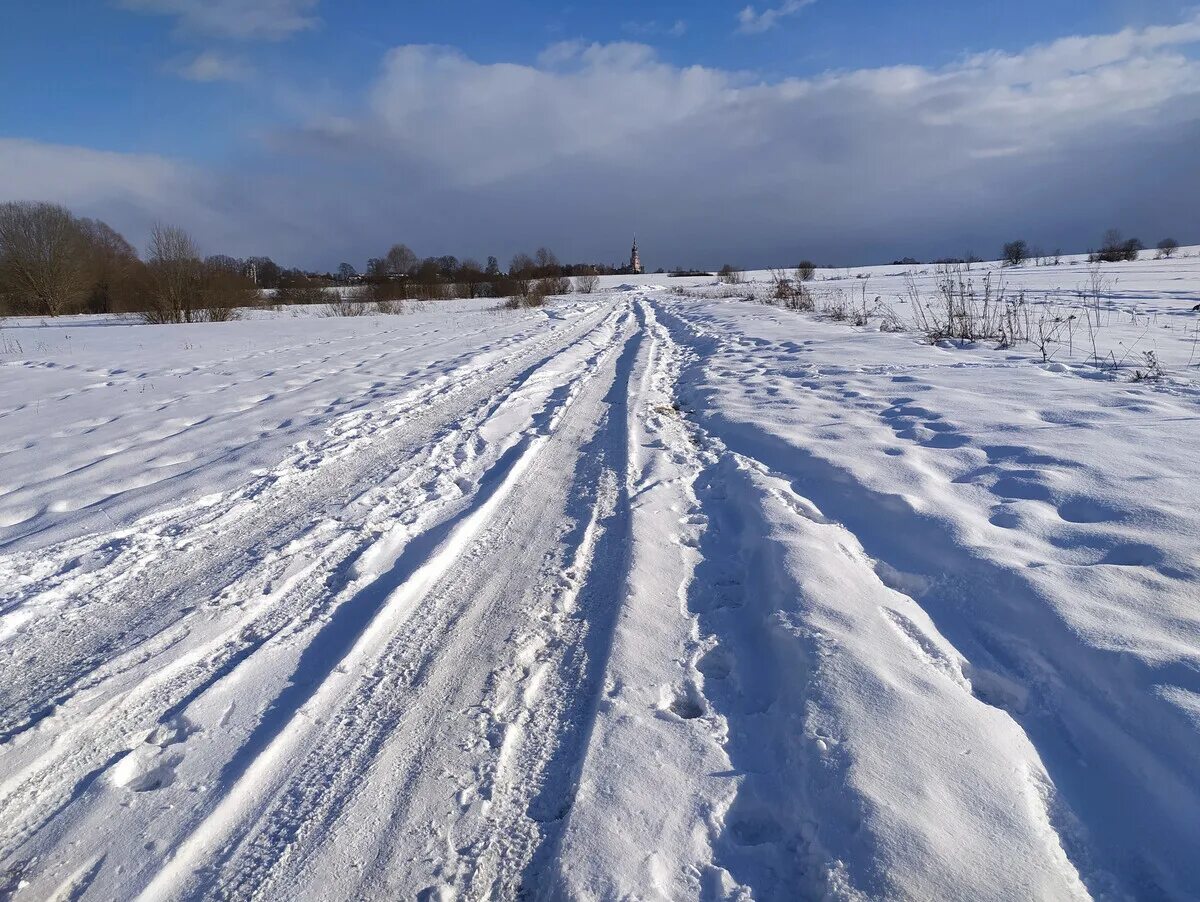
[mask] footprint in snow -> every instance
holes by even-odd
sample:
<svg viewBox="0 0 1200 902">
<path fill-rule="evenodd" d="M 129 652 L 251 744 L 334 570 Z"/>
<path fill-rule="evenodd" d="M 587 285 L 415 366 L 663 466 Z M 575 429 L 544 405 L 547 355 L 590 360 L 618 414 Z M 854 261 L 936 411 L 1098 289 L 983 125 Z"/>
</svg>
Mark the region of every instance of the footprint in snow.
<svg viewBox="0 0 1200 902">
<path fill-rule="evenodd" d="M 689 681 L 681 687 L 675 688 L 665 686 L 661 688 L 658 708 L 660 716 L 673 720 L 690 720 L 702 717 L 706 710 L 705 700 L 695 685 Z"/>
</svg>

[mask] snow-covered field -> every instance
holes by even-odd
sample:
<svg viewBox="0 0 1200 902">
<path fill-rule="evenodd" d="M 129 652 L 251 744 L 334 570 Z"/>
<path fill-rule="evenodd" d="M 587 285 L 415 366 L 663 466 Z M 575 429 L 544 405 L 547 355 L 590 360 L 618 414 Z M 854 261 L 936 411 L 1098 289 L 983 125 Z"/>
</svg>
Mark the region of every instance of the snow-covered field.
<svg viewBox="0 0 1200 902">
<path fill-rule="evenodd" d="M 497 314 L 481 302 L 437 303 L 400 316 L 333 319 L 284 311 L 226 324 L 150 327 L 101 318 L 0 321 L 0 898 L 31 899 L 686 899 L 1186 899 L 1200 897 L 1200 311 L 1200 258 L 1105 266 L 1099 293 L 1085 264 L 1007 271 L 1006 284 L 1057 317 L 1086 307 L 1096 324 L 1049 349 L 923 339 L 720 295 L 765 293 L 767 285 L 716 286 L 711 279 L 606 279 L 604 293 L 557 300 L 544 310 Z M 877 297 L 903 320 L 910 285 L 932 295 L 937 272 L 883 267 L 820 276 L 813 290 Z M 1161 365 L 1153 379 L 1134 380 L 1149 350 Z"/>
</svg>

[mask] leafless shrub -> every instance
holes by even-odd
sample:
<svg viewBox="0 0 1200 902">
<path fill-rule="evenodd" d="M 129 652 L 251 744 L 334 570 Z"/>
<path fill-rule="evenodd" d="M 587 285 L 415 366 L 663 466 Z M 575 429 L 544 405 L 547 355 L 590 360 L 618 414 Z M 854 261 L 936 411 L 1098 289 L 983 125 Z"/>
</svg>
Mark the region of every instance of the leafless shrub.
<svg viewBox="0 0 1200 902">
<path fill-rule="evenodd" d="M 412 286 L 413 293 L 416 299 L 427 301 L 450 299 L 454 293 L 454 285 L 437 282 L 428 281 L 424 282 L 418 282 Z"/>
<path fill-rule="evenodd" d="M 794 290 L 793 282 L 783 270 L 773 269 L 771 272 L 772 291 L 771 296 L 774 300 L 785 301 L 790 297 Z"/>
<path fill-rule="evenodd" d="M 523 297 L 528 296 L 533 286 L 534 280 L 520 275 L 514 275 L 510 273 L 509 277 L 504 280 L 504 286 L 502 290 L 502 296 Z"/>
<path fill-rule="evenodd" d="M 879 328 L 881 332 L 894 333 L 904 332 L 908 329 L 895 311 L 889 306 L 883 305 L 877 297 L 877 308 L 880 318 Z"/>
<path fill-rule="evenodd" d="M 277 305 L 314 305 L 327 303 L 335 293 L 327 290 L 319 285 L 309 282 L 291 282 L 276 289 L 272 299 Z"/>
<path fill-rule="evenodd" d="M 517 293 L 505 299 L 502 305 L 503 309 L 511 310 L 543 307 L 549 297 L 569 293 L 571 288 L 571 282 L 570 278 L 550 276 L 529 281 L 529 288 L 524 294 Z"/>
<path fill-rule="evenodd" d="M 240 318 L 241 312 L 239 306 L 231 304 L 205 307 L 201 309 L 195 319 L 196 322 L 230 322 Z"/>
<path fill-rule="evenodd" d="M 572 291 L 572 284 L 570 278 L 559 276 L 546 276 L 535 281 L 530 290 L 530 296 L 538 298 L 539 304 L 549 297 L 568 294 Z"/>
<path fill-rule="evenodd" d="M 409 293 L 408 287 L 404 279 L 384 279 L 370 282 L 365 285 L 363 291 L 364 299 L 376 303 L 400 302 L 402 306 Z"/>
<path fill-rule="evenodd" d="M 726 284 L 741 284 L 745 282 L 745 274 L 740 270 L 730 264 L 726 264 L 718 271 L 718 277 L 720 281 Z"/>
<path fill-rule="evenodd" d="M 374 301 L 372 305 L 375 312 L 384 315 L 399 315 L 404 313 L 406 309 L 404 302 L 398 299 L 390 300 Z"/>
<path fill-rule="evenodd" d="M 1145 247 L 1138 238 L 1124 239 L 1118 229 L 1110 229 L 1105 233 L 1100 251 L 1089 254 L 1089 262 L 1095 263 L 1102 262 L 1112 262 L 1135 261 L 1139 259 L 1140 252 Z"/>
<path fill-rule="evenodd" d="M 594 293 L 597 289 L 599 285 L 599 276 L 593 272 L 588 272 L 575 277 L 575 289 L 578 293 L 587 294 Z"/>
<path fill-rule="evenodd" d="M 851 311 L 851 303 L 843 290 L 836 289 L 826 294 L 821 309 L 823 314 L 836 322 L 843 322 L 850 319 Z"/>
<path fill-rule="evenodd" d="M 1156 352 L 1152 350 L 1142 352 L 1143 365 L 1135 370 L 1132 379 L 1136 382 L 1157 382 L 1162 380 L 1165 375 L 1161 362 L 1158 358 Z"/>
<path fill-rule="evenodd" d="M 0 356 L 18 356 L 22 354 L 23 350 L 20 343 L 17 339 L 6 334 L 0 329 Z M 4 319 L 1 315 L 0 319 Z"/>
<path fill-rule="evenodd" d="M 1053 310 L 1045 311 L 1031 324 L 1027 306 L 1023 308 L 1025 315 L 1023 333 L 1019 331 L 1012 337 L 1014 341 L 1022 339 L 1032 342 L 1041 354 L 1043 362 L 1048 362 L 1054 355 L 1054 351 L 1062 342 L 1064 334 L 1067 336 L 1069 344 L 1073 345 L 1074 328 L 1077 321 L 1077 313 L 1065 314 Z"/>
<path fill-rule="evenodd" d="M 863 280 L 857 291 L 857 301 L 853 293 L 842 289 L 834 289 L 825 293 L 820 308 L 824 315 L 837 322 L 848 322 L 854 326 L 863 327 L 868 325 L 872 316 L 879 315 L 898 325 L 898 321 L 893 311 L 882 312 L 883 308 L 880 297 L 876 296 L 871 303 L 867 300 L 867 281 Z M 904 331 L 901 326 L 891 331 Z"/>
<path fill-rule="evenodd" d="M 787 309 L 808 312 L 815 310 L 815 303 L 811 294 L 799 279 L 792 279 L 784 270 L 773 270 L 771 275 L 773 287 L 770 298 Z"/>
<path fill-rule="evenodd" d="M 969 341 L 996 340 L 1003 346 L 1011 346 L 1021 337 L 1023 296 L 1006 297 L 1003 290 L 1003 281 L 993 285 L 992 273 L 985 274 L 982 285 L 978 286 L 963 267 L 946 265 L 940 269 L 937 282 L 938 298 L 928 304 L 920 294 L 912 275 L 905 276 L 907 296 L 912 307 L 916 327 L 932 343 L 948 339 Z"/>
<path fill-rule="evenodd" d="M 354 297 L 335 294 L 326 306 L 323 314 L 328 317 L 354 317 L 367 315 L 372 312 L 372 306 Z"/>
<path fill-rule="evenodd" d="M 1112 287 L 1112 281 L 1099 265 L 1092 265 L 1089 269 L 1088 280 L 1079 290 L 1079 296 L 1099 313 L 1102 298 L 1106 297 Z"/>
<path fill-rule="evenodd" d="M 812 261 L 804 260 L 797 265 L 795 272 L 795 277 L 798 281 L 803 282 L 811 281 L 815 277 L 816 271 L 816 266 Z"/>
</svg>

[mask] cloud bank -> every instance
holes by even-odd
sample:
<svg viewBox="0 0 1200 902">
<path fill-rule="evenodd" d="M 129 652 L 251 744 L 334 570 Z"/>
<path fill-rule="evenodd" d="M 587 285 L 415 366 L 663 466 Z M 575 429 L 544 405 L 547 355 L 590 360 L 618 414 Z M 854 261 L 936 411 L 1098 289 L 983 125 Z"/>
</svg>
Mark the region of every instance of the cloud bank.
<svg viewBox="0 0 1200 902">
<path fill-rule="evenodd" d="M 785 264 L 804 256 L 832 263 L 863 262 L 905 255 L 996 254 L 1000 242 L 1019 235 L 1051 247 L 1086 248 L 1110 225 L 1153 241 L 1165 234 L 1196 241 L 1193 199 L 1200 195 L 1200 66 L 1194 53 L 1200 37 L 1199 17 L 1177 25 L 1071 38 L 1012 54 L 982 53 L 941 69 L 908 66 L 833 72 L 813 78 L 765 82 L 747 73 L 666 63 L 649 47 L 635 43 L 554 45 L 534 64 L 480 63 L 449 47 L 403 46 L 387 51 L 377 77 L 353 113 L 316 111 L 264 141 L 237 169 L 196 170 L 174 162 L 0 141 L 0 195 L 41 195 L 103 214 L 119 207 L 133 238 L 156 216 L 191 226 L 208 250 L 270 255 L 323 267 L 361 259 L 403 239 L 423 253 L 499 254 L 547 242 L 567 258 L 617 260 L 635 230 L 651 265 Z M 33 180 L 17 176 L 24 165 L 42 174 Z"/>
</svg>

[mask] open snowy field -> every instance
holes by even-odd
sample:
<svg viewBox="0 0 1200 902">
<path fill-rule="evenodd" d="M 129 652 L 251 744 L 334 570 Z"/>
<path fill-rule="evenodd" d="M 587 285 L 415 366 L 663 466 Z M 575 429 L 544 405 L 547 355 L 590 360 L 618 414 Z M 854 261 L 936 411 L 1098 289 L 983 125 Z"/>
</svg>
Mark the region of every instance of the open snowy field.
<svg viewBox="0 0 1200 902">
<path fill-rule="evenodd" d="M 402 316 L 328 319 L 307 311 L 263 312 L 233 323 L 150 327 L 107 318 L 0 321 L 0 899 L 1196 899 L 1200 893 L 1200 319 L 1200 260 L 1190 248 L 1177 260 L 990 270 L 1043 324 L 1062 325 L 1042 344 L 926 340 L 879 324 L 912 323 L 913 296 L 936 297 L 936 267 L 884 267 L 817 274 L 815 314 L 745 300 L 771 293 L 765 273 L 740 286 L 662 276 L 604 280 L 601 294 L 557 299 L 545 309 L 497 313 L 485 301 L 425 304 Z M 819 312 L 840 299 L 867 308 L 864 326 Z"/>
</svg>

